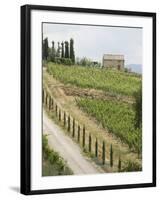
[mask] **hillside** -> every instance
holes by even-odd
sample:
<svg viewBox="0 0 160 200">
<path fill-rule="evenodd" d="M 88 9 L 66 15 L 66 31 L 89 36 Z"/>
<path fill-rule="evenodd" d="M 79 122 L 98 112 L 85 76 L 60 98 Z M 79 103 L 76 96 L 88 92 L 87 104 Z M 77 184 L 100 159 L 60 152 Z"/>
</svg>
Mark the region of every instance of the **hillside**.
<svg viewBox="0 0 160 200">
<path fill-rule="evenodd" d="M 52 64 L 54 63 L 48 63 L 48 65 L 43 72 L 43 84 L 51 93 L 60 108 L 64 111 L 70 115 L 71 119 L 75 119 L 78 124 L 86 127 L 88 137 L 90 133 L 94 142 L 96 138 L 101 141 L 105 141 L 107 147 L 108 147 L 112 144 L 114 151 L 114 159 L 117 164 L 120 154 L 123 161 L 123 166 L 130 162 L 139 164 L 137 170 L 141 169 L 141 165 L 142 131 L 143 130 L 135 128 L 135 117 L 134 104 L 135 102 L 134 95 L 139 89 L 141 85 L 141 77 L 135 74 L 112 70 L 107 70 L 91 67 L 71 66 Z M 110 149 L 106 148 L 107 153 L 106 155 L 108 160 Z M 111 171 L 118 170 L 113 168 L 112 167 Z M 132 171 L 134 169 L 128 169 Z"/>
<path fill-rule="evenodd" d="M 57 79 L 61 81 L 62 83 L 67 84 L 68 84 L 82 88 L 86 88 L 102 90 L 110 93 L 113 95 L 121 94 L 122 95 L 133 96 L 134 93 L 139 89 L 141 82 L 141 78 L 135 75 L 135 74 L 123 72 L 115 70 L 109 70 L 91 67 L 71 66 L 57 65 L 52 63 L 48 63 L 47 71 Z"/>
</svg>

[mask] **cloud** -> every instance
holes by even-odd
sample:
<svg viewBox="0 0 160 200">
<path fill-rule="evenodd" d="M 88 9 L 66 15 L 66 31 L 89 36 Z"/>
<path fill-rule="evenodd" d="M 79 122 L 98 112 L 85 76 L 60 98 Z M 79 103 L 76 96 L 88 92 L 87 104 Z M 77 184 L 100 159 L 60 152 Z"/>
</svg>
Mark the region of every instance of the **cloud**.
<svg viewBox="0 0 160 200">
<path fill-rule="evenodd" d="M 107 53 L 120 54 L 124 54 L 125 58 L 126 64 L 142 64 L 142 29 L 136 28 L 113 27 L 93 26 L 75 25 L 53 24 L 43 24 L 43 37 L 48 37 L 49 42 L 50 46 L 53 39 L 55 42 L 68 40 L 73 37 L 74 41 L 75 53 L 77 57 L 83 57 L 85 56 L 94 60 L 102 61 L 103 54 Z"/>
</svg>

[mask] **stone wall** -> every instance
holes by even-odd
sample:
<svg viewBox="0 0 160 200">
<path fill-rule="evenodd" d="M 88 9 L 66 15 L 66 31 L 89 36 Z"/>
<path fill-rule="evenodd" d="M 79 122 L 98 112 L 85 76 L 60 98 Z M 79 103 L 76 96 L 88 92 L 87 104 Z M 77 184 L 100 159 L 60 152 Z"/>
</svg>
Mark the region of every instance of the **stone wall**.
<svg viewBox="0 0 160 200">
<path fill-rule="evenodd" d="M 103 67 L 106 68 L 115 68 L 120 70 L 124 69 L 124 60 L 103 60 Z"/>
</svg>

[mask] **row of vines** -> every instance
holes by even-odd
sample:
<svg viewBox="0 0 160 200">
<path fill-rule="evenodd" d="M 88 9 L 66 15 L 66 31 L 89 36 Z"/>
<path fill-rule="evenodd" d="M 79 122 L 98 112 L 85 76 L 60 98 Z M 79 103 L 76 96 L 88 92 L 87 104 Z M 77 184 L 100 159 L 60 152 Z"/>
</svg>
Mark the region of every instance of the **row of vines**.
<svg viewBox="0 0 160 200">
<path fill-rule="evenodd" d="M 86 155 L 91 157 L 95 162 L 103 166 L 104 166 L 104 170 L 107 166 L 107 170 L 112 171 L 120 171 L 122 170 L 122 166 L 121 155 L 115 157 L 114 154 L 114 147 L 111 143 L 110 146 L 107 146 L 105 141 L 98 138 L 97 138 L 87 131 L 86 125 L 84 123 L 83 125 L 78 123 L 75 118 L 74 118 L 68 113 L 64 110 L 61 107 L 52 96 L 49 91 L 48 92 L 46 88 L 44 89 L 43 90 L 43 104 L 45 108 L 50 115 L 50 116 L 54 118 L 58 124 L 62 126 L 65 131 L 72 139 L 78 143 L 83 150 L 83 151 Z"/>
</svg>

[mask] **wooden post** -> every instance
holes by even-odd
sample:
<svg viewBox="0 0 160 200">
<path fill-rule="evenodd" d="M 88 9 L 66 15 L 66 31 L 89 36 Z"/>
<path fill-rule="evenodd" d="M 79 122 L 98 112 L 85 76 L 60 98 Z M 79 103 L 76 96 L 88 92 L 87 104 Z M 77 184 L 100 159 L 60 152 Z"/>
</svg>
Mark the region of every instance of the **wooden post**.
<svg viewBox="0 0 160 200">
<path fill-rule="evenodd" d="M 68 117 L 68 130 L 70 133 L 70 114 Z"/>
<path fill-rule="evenodd" d="M 85 126 L 83 126 L 83 135 L 82 146 L 85 147 Z"/>
<path fill-rule="evenodd" d="M 98 157 L 98 141 L 96 137 L 95 146 L 95 156 Z"/>
<path fill-rule="evenodd" d="M 66 125 L 66 112 L 64 110 L 64 128 Z"/>
<path fill-rule="evenodd" d="M 80 141 L 80 125 L 78 125 L 78 134 L 77 139 L 79 143 Z"/>
<path fill-rule="evenodd" d="M 91 147 L 92 149 L 91 145 L 92 147 L 92 139 L 90 134 L 89 137 L 89 152 L 91 152 Z"/>
<path fill-rule="evenodd" d="M 119 155 L 118 167 L 118 170 L 120 173 L 121 169 L 121 157 Z"/>
<path fill-rule="evenodd" d="M 75 135 L 75 119 L 73 119 L 73 128 L 72 137 L 76 136 Z"/>
<path fill-rule="evenodd" d="M 105 141 L 103 141 L 102 150 L 102 163 L 104 166 L 105 162 Z"/>
<path fill-rule="evenodd" d="M 112 145 L 111 143 L 110 150 L 110 167 L 113 167 L 113 150 Z"/>
<path fill-rule="evenodd" d="M 59 107 L 59 121 L 61 121 L 61 111 Z"/>
</svg>

